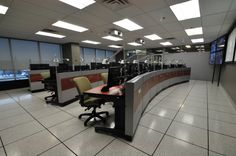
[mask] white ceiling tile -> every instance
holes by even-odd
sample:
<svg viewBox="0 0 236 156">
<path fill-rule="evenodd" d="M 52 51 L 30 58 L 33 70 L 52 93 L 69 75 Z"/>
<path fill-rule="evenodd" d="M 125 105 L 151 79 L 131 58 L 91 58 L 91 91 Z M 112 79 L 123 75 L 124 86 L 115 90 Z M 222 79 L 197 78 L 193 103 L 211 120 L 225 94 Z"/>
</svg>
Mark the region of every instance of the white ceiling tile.
<svg viewBox="0 0 236 156">
<path fill-rule="evenodd" d="M 219 13 L 223 12 L 227 12 L 229 10 L 231 3 L 232 0 L 199 0 L 200 6 L 201 16 L 203 16 Z"/>
<path fill-rule="evenodd" d="M 126 7 L 117 11 L 116 12 L 121 15 L 125 17 L 131 17 L 145 13 L 143 11 L 134 5 L 130 5 L 132 6 Z"/>
<path fill-rule="evenodd" d="M 232 11 L 227 12 L 226 18 L 225 19 L 224 24 L 228 24 L 233 25 L 233 24 L 236 20 L 236 10 L 232 10 Z"/>
<path fill-rule="evenodd" d="M 46 8 L 41 7 L 30 3 L 28 3 L 24 1 L 16 0 L 17 1 L 13 1 L 13 2 L 10 9 L 9 8 L 9 12 L 11 9 L 16 10 L 18 10 L 26 12 L 29 14 L 40 16 L 42 16 L 46 18 L 55 19 L 53 20 L 61 19 L 66 16 L 65 15 L 65 14 L 53 11 Z"/>
<path fill-rule="evenodd" d="M 93 15 L 91 15 L 87 13 L 82 12 L 78 12 L 76 13 L 71 15 L 66 18 L 72 20 L 77 21 L 81 20 L 80 19 L 87 22 L 87 23 L 92 24 L 95 26 L 101 26 L 106 24 L 107 22 L 100 18 Z"/>
<path fill-rule="evenodd" d="M 216 39 L 221 28 L 221 25 L 217 25 L 215 26 L 203 27 L 203 32 L 204 38 L 215 38 Z"/>
<path fill-rule="evenodd" d="M 232 10 L 236 10 L 236 1 L 234 0 L 232 0 L 231 7 L 230 8 L 231 12 Z"/>
<path fill-rule="evenodd" d="M 138 22 L 141 26 L 145 27 L 154 26 L 152 25 L 156 25 L 158 24 L 154 21 L 156 20 L 154 20 L 147 14 L 144 14 L 130 18 Z"/>
<path fill-rule="evenodd" d="M 198 27 L 202 26 L 201 19 L 202 18 L 196 18 L 192 19 L 186 20 L 180 22 L 185 29 L 187 29 L 192 27 L 195 28 L 193 27 Z"/>
<path fill-rule="evenodd" d="M 177 19 L 173 13 L 170 9 L 170 8 L 168 7 L 158 10 L 147 13 L 159 23 L 166 24 L 164 23 L 169 23 L 178 22 Z"/>
<path fill-rule="evenodd" d="M 170 5 L 174 5 L 180 3 L 182 3 L 187 1 L 189 0 L 166 0 L 166 2 Z"/>
<path fill-rule="evenodd" d="M 169 5 L 164 1 L 166 0 L 130 0 L 131 3 L 136 5 L 136 6 L 140 8 L 146 12 L 153 11 L 151 10 L 155 10 L 166 7 Z"/>
<path fill-rule="evenodd" d="M 107 23 L 109 22 L 110 23 L 115 21 L 123 17 L 118 14 L 117 14 L 103 5 L 99 4 L 100 3 L 96 3 L 90 6 L 88 7 L 90 8 L 84 8 L 86 9 L 81 11 L 85 14 L 89 14 L 95 16 L 93 17 L 97 17 L 103 20 Z"/>
<path fill-rule="evenodd" d="M 171 23 L 163 24 L 162 26 L 169 32 L 182 31 L 180 30 L 184 31 L 183 27 L 182 26 L 179 22 L 174 22 L 176 23 Z"/>
<path fill-rule="evenodd" d="M 229 31 L 232 26 L 231 24 L 224 24 L 223 26 L 222 24 L 220 31 L 219 32 L 220 37 L 221 36 L 229 32 Z"/>
<path fill-rule="evenodd" d="M 219 25 L 223 24 L 226 14 L 227 13 L 219 13 L 221 14 L 216 14 L 202 17 L 202 25 L 205 26 L 210 26 Z"/>
<path fill-rule="evenodd" d="M 63 13 L 64 15 L 68 15 L 77 11 L 78 11 L 80 10 L 76 8 L 61 2 L 58 0 L 21 0 L 19 1 L 23 1 L 36 6 L 49 10 L 54 11 L 59 13 Z"/>
</svg>

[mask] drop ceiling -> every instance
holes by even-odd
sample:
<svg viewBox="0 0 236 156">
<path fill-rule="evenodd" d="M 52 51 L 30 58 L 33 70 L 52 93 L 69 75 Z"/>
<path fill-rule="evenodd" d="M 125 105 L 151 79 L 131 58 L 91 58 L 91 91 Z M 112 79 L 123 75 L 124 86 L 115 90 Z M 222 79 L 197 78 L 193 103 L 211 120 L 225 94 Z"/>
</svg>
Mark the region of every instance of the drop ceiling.
<svg viewBox="0 0 236 156">
<path fill-rule="evenodd" d="M 169 6 L 175 4 L 186 1 L 187 0 L 129 0 L 129 4 L 123 6 L 121 5 L 112 5 L 103 3 L 103 0 L 98 0 L 93 4 L 81 10 L 78 9 L 57 0 L 0 0 L 0 4 L 10 7 L 8 11 L 5 15 L 0 15 L 0 36 L 49 42 L 58 43 L 63 43 L 74 42 L 86 46 L 92 46 L 81 42 L 82 40 L 91 40 L 101 42 L 101 45 L 97 45 L 94 47 L 111 49 L 107 46 L 116 44 L 123 45 L 127 49 L 131 49 L 136 48 L 127 44 L 134 41 L 138 38 L 144 38 L 145 35 L 156 34 L 162 38 L 175 38 L 169 41 L 175 46 L 188 44 L 192 44 L 190 38 L 204 38 L 205 43 L 209 43 L 218 37 L 227 33 L 234 22 L 236 18 L 236 0 L 199 0 L 200 6 L 201 17 L 182 21 L 178 21 Z M 128 18 L 143 27 L 144 29 L 130 32 L 111 23 L 125 18 Z M 81 33 L 51 26 L 58 20 L 60 20 L 75 24 L 88 28 L 90 30 Z M 103 36 L 106 36 L 111 29 L 118 29 L 122 31 L 124 36 L 122 41 L 116 42 L 102 39 Z M 36 32 L 44 29 L 51 29 L 56 31 L 60 34 L 67 36 L 62 39 L 58 39 L 35 35 Z M 199 35 L 192 37 L 187 36 L 184 30 L 193 27 L 199 27 L 203 26 L 203 35 Z M 165 41 L 161 40 L 152 41 L 145 38 L 146 44 L 141 47 L 144 48 L 153 48 L 164 47 L 159 43 Z"/>
</svg>

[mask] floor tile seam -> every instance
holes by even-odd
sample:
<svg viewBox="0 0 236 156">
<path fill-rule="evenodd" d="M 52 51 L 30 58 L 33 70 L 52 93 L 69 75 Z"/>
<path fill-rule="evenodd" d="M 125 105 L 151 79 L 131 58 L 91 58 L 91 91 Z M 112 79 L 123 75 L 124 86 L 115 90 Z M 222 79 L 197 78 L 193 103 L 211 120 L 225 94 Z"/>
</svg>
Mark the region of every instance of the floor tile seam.
<svg viewBox="0 0 236 156">
<path fill-rule="evenodd" d="M 27 114 L 27 112 L 22 112 L 22 113 L 17 114 L 3 118 L 0 119 L 1 120 L 5 120 L 9 118 L 18 116 L 19 115 L 23 115 L 25 113 Z M 1 113 L 1 112 L 0 111 L 0 113 Z"/>
<path fill-rule="evenodd" d="M 1 129 L 0 132 L 5 130 L 13 128 L 18 126 L 24 124 L 35 121 L 36 120 L 32 118 L 31 120 L 20 123 L 10 127 L 4 128 L 6 129 Z"/>
<path fill-rule="evenodd" d="M 72 150 L 67 146 L 55 135 L 50 131 L 49 130 L 46 126 L 45 126 L 36 118 L 28 111 L 23 107 L 16 101 L 18 105 L 19 104 L 34 120 L 35 120 L 48 131 L 51 135 L 55 137 L 55 139 L 56 139 L 60 142 L 74 154 L 76 155 L 74 151 Z"/>
<path fill-rule="evenodd" d="M 117 138 L 118 140 L 122 142 L 135 149 L 149 156 L 151 156 L 151 155 L 144 151 L 134 146 L 119 138 Z"/>
<path fill-rule="evenodd" d="M 184 104 L 184 103 L 186 100 L 189 94 L 195 85 L 195 82 L 192 86 L 191 84 L 191 88 L 185 98 L 183 102 L 176 113 L 174 117 L 171 121 L 164 134 L 161 139 L 159 143 L 152 154 L 152 156 L 153 156 L 156 151 L 160 145 L 162 141 L 163 140 L 165 135 L 166 135 L 169 129 L 174 121 L 174 120 L 182 107 Z"/>
<path fill-rule="evenodd" d="M 68 111 L 60 108 L 57 109 L 62 110 L 60 111 L 64 112 L 76 118 L 78 118 L 79 114 L 78 116 L 76 116 L 71 113 L 67 112 Z"/>
<path fill-rule="evenodd" d="M 2 112 L 4 112 L 17 109 L 20 108 L 16 102 L 17 107 L 13 108 L 6 109 L 4 110 L 0 110 L 0 114 Z"/>
<path fill-rule="evenodd" d="M 236 112 L 235 114 L 233 113 L 222 111 L 216 110 L 209 108 L 210 111 L 213 111 L 227 114 L 232 115 L 234 115 L 236 118 Z"/>
<path fill-rule="evenodd" d="M 101 152 L 113 142 L 118 138 L 113 138 L 111 141 L 102 148 L 97 152 L 93 155 L 96 156 Z"/>
<path fill-rule="evenodd" d="M 4 145 L 7 146 L 14 143 L 24 139 L 32 136 L 38 133 L 45 131 L 47 129 L 42 129 L 38 131 L 29 135 L 23 137 L 14 141 L 10 142 Z"/>
<path fill-rule="evenodd" d="M 60 110 L 61 109 L 56 108 L 60 111 L 54 112 L 52 114 L 40 117 L 36 117 L 34 118 L 41 119 L 46 118 L 61 112 L 63 112 L 71 116 L 71 117 L 75 117 L 74 116 L 70 114 Z M 32 112 L 30 113 L 34 116 Z M 39 111 L 41 110 L 36 110 Z M 26 110 L 27 110 L 27 109 L 26 108 Z M 29 110 L 29 112 L 30 112 L 30 111 Z M 33 110 L 33 112 L 34 112 L 34 111 Z"/>
<path fill-rule="evenodd" d="M 58 143 L 55 145 L 54 145 L 46 150 L 36 155 L 39 156 L 47 152 L 52 149 L 61 144 L 63 145 L 63 144 L 59 142 L 60 143 Z M 77 155 L 76 154 L 76 156 L 77 156 Z"/>
<path fill-rule="evenodd" d="M 209 130 L 209 132 L 215 133 L 221 135 L 232 138 L 236 139 L 236 136 L 233 136 L 219 132 L 217 132 L 213 130 Z"/>
<path fill-rule="evenodd" d="M 219 120 L 221 119 L 216 119 L 209 117 L 209 120 L 213 120 L 226 123 L 229 124 L 236 125 L 236 123 L 231 122 L 227 121 Z"/>
<path fill-rule="evenodd" d="M 149 115 L 162 118 L 164 119 L 173 120 L 167 117 L 165 117 L 155 114 L 154 114 L 150 112 L 148 113 L 146 113 Z M 144 116 L 144 115 L 143 114 L 143 116 Z M 146 114 L 145 114 L 145 115 L 146 115 Z"/>
<path fill-rule="evenodd" d="M 207 151 L 208 151 L 207 155 L 209 156 L 210 154 L 210 150 L 209 152 L 210 148 L 210 142 L 209 129 L 209 125 L 210 127 L 209 122 L 209 105 L 208 100 L 209 102 L 208 91 L 209 91 L 208 88 L 208 83 L 206 80 L 206 87 L 207 93 L 206 91 L 207 99 Z"/>
<path fill-rule="evenodd" d="M 142 115 L 144 115 L 149 112 L 155 107 L 159 104 L 160 104 L 160 102 L 161 102 L 168 96 L 172 93 L 178 88 L 182 86 L 178 86 L 175 88 L 169 93 L 162 98 L 161 99 L 161 100 L 147 111 L 148 112 L 144 112 L 144 114 Z M 157 96 L 158 96 L 157 94 L 154 98 Z M 160 91 L 160 93 L 161 93 L 161 92 Z"/>
<path fill-rule="evenodd" d="M 3 141 L 0 135 L 0 140 L 2 145 L 3 151 L 4 149 L 5 156 L 7 156 L 7 153 L 5 147 L 3 143 Z"/>
</svg>

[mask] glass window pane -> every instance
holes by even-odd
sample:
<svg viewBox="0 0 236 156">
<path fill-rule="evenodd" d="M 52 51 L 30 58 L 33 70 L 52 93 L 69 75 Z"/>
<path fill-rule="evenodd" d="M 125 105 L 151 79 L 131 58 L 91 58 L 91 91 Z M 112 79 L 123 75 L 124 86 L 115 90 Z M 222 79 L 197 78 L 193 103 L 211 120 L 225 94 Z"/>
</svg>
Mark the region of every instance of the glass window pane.
<svg viewBox="0 0 236 156">
<path fill-rule="evenodd" d="M 109 58 L 112 56 L 113 56 L 114 52 L 112 51 L 106 51 L 106 57 Z M 115 62 L 115 57 L 114 57 L 110 59 L 110 62 Z"/>
<path fill-rule="evenodd" d="M 84 48 L 82 46 L 80 49 L 80 59 L 81 65 L 84 65 Z"/>
<path fill-rule="evenodd" d="M 34 63 L 39 63 L 39 54 L 38 49 L 37 42 L 30 41 L 18 40 L 12 39 L 11 42 L 12 52 L 14 65 L 16 72 L 16 79 L 26 79 L 28 76 L 28 72 L 27 72 L 29 68 L 29 64 Z"/>
<path fill-rule="evenodd" d="M 84 48 L 84 63 L 90 65 L 91 62 L 95 62 L 95 49 L 89 48 Z"/>
<path fill-rule="evenodd" d="M 61 49 L 59 44 L 42 43 L 41 43 L 40 42 L 40 46 L 41 62 L 43 63 L 50 64 L 52 66 L 56 64 L 53 61 L 54 58 L 56 58 L 60 60 L 61 58 Z"/>
<path fill-rule="evenodd" d="M 11 59 L 9 43 L 8 39 L 2 38 L 0 38 L 0 81 L 14 80 L 14 74 L 13 67 Z"/>
<path fill-rule="evenodd" d="M 96 62 L 102 62 L 102 60 L 106 58 L 106 54 L 105 50 L 96 49 Z"/>
</svg>

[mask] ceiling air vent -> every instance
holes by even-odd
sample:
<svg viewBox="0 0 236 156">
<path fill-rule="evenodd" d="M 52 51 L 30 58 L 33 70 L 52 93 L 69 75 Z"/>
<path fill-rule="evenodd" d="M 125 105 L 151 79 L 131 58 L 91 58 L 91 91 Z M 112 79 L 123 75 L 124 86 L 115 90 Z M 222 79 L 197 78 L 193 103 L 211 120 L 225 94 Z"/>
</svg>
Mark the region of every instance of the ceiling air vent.
<svg viewBox="0 0 236 156">
<path fill-rule="evenodd" d="M 129 4 L 128 0 L 103 0 L 103 3 L 113 4 L 124 5 Z"/>
</svg>

